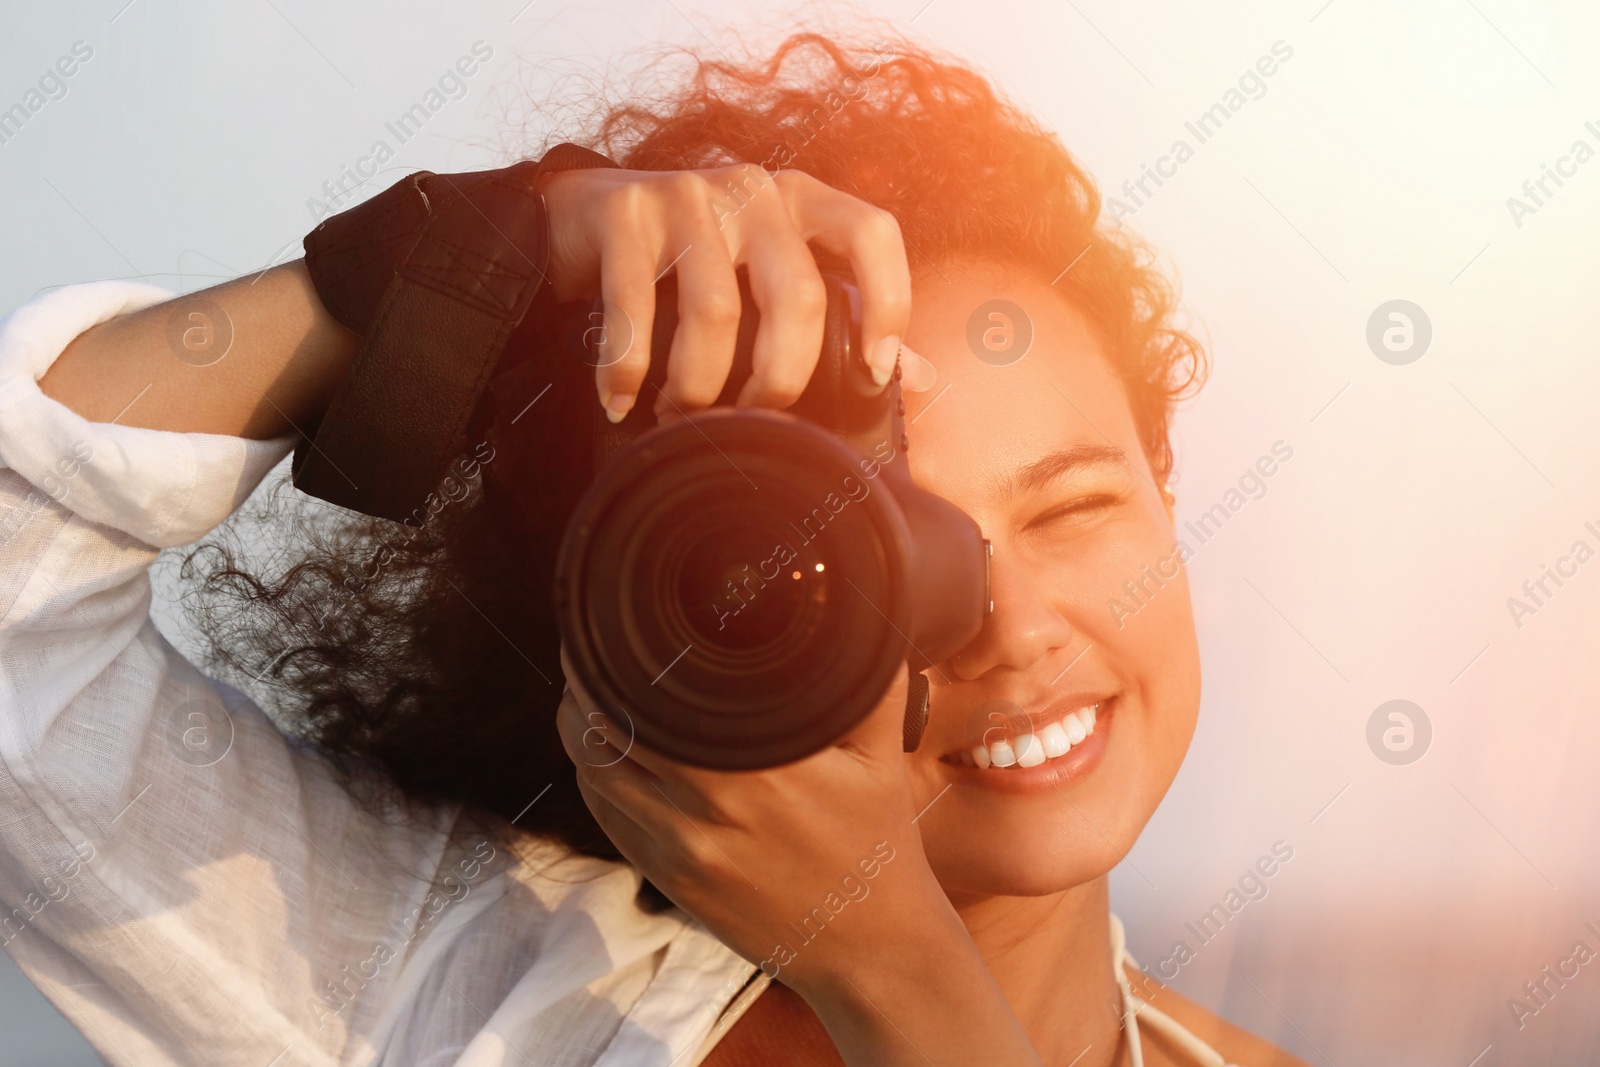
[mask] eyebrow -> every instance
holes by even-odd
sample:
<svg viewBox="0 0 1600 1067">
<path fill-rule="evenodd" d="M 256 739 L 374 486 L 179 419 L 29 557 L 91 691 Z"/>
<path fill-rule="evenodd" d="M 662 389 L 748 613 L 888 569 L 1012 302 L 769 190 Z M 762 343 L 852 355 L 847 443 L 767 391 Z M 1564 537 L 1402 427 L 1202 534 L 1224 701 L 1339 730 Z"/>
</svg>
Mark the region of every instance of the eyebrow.
<svg viewBox="0 0 1600 1067">
<path fill-rule="evenodd" d="M 1018 469 L 1001 485 L 1002 495 L 1009 497 L 1042 487 L 1055 479 L 1080 469 L 1098 467 L 1115 467 L 1122 470 L 1130 465 L 1123 450 L 1107 445 L 1081 445 L 1067 449 L 1050 452 Z"/>
</svg>

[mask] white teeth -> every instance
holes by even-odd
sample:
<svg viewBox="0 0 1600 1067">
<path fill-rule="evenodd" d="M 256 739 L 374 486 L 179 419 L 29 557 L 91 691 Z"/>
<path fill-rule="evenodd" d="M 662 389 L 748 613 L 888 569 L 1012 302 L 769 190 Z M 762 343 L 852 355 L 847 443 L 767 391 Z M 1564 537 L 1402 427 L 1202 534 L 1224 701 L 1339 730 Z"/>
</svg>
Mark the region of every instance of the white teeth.
<svg viewBox="0 0 1600 1067">
<path fill-rule="evenodd" d="M 1071 741 L 1060 723 L 1053 722 L 1045 726 L 1039 733 L 1043 746 L 1045 755 L 1051 759 L 1065 754 L 1071 748 Z"/>
<path fill-rule="evenodd" d="M 1076 745 L 1082 742 L 1089 733 L 1079 714 L 1075 712 L 1064 719 L 1062 725 L 1071 744 Z"/>
<path fill-rule="evenodd" d="M 979 744 L 958 757 L 962 764 L 981 768 L 1034 767 L 1064 755 L 1094 733 L 1099 703 L 1079 709 L 1031 733 L 1022 734 L 1012 740 L 1003 739 L 987 744 Z"/>
</svg>

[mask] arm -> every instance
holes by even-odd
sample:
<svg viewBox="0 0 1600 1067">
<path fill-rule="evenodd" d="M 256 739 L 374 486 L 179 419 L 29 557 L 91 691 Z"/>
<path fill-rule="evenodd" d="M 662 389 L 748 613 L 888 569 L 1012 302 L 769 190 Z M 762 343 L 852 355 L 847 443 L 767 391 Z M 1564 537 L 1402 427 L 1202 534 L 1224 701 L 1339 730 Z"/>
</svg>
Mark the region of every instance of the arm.
<svg viewBox="0 0 1600 1067">
<path fill-rule="evenodd" d="M 291 1044 L 298 1062 L 332 1062 L 357 1035 L 373 1033 L 374 1010 L 405 993 L 400 962 L 336 1000 L 322 997 L 427 895 L 428 883 L 450 851 L 448 810 L 403 831 L 362 814 L 321 759 L 291 745 L 243 693 L 205 678 L 170 646 L 149 620 L 149 567 L 161 546 L 188 544 L 226 518 L 293 445 L 288 435 L 262 439 L 109 423 L 145 386 L 182 419 L 160 359 L 181 364 L 164 346 L 164 293 L 147 286 L 100 283 L 49 292 L 0 321 L 0 726 L 0 940 L 22 969 L 113 1063 L 264 1062 Z M 86 334 L 62 393 L 98 421 L 45 395 L 37 385 L 73 338 Z M 119 345 L 127 345 L 142 375 L 131 392 L 119 388 Z M 456 914 L 477 910 L 491 898 L 482 892 Z"/>
<path fill-rule="evenodd" d="M 601 1049 L 616 1036 L 622 1010 L 669 953 L 698 936 L 677 919 L 630 917 L 639 876 L 614 864 L 568 862 L 550 879 L 555 850 L 530 849 L 525 866 L 447 808 L 414 810 L 406 820 L 375 815 L 355 802 L 320 756 L 288 741 L 245 694 L 202 676 L 151 624 L 149 567 L 161 545 L 188 545 L 227 517 L 294 445 L 289 434 L 267 440 L 89 420 L 36 387 L 75 337 L 86 336 L 60 394 L 93 415 L 105 412 L 92 361 L 112 376 L 120 359 L 114 336 L 154 373 L 134 376 L 135 392 L 164 378 L 166 294 L 145 285 L 99 283 L 49 292 L 0 321 L 0 945 L 111 1064 L 304 1064 L 420 1062 L 441 1050 L 502 1041 L 475 1011 L 498 1012 L 519 980 L 539 989 L 539 1001 L 493 1024 L 502 1032 L 537 1034 L 555 1024 L 544 1008 L 552 1005 L 572 1049 Z M 242 387 L 216 389 L 201 418 L 246 422 L 261 400 Z M 295 345 L 259 357 L 283 361 L 258 380 L 286 380 Z M 572 934 L 607 927 L 605 955 Z M 604 1010 L 568 1012 L 574 999 Z M 196 417 L 171 404 L 173 420 Z"/>
<path fill-rule="evenodd" d="M 261 439 L 276 438 L 316 423 L 359 345 L 359 338 L 337 323 L 319 301 L 303 259 L 248 277 L 103 322 L 73 339 L 39 382 L 41 391 L 93 422 L 117 420 L 120 425 Z M 186 361 L 174 352 L 174 332 L 180 346 L 193 355 Z M 227 352 L 213 363 L 206 363 L 223 344 Z"/>
</svg>

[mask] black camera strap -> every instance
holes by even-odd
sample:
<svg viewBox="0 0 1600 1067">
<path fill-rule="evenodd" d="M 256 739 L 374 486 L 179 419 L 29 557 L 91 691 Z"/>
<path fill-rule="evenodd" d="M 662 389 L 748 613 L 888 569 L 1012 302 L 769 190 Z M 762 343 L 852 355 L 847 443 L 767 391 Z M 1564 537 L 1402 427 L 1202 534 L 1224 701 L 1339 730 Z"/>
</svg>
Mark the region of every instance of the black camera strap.
<svg viewBox="0 0 1600 1067">
<path fill-rule="evenodd" d="M 292 463 L 293 484 L 303 492 L 364 514 L 400 521 L 423 509 L 451 460 L 467 446 L 467 428 L 494 367 L 544 281 L 548 252 L 548 220 L 534 181 L 543 172 L 618 166 L 612 160 L 574 144 L 562 143 L 540 159 L 493 171 L 447 175 L 418 172 L 355 208 L 325 220 L 305 238 L 306 261 L 322 303 L 344 325 L 363 337 L 362 345 L 316 429 L 297 444 Z"/>
</svg>

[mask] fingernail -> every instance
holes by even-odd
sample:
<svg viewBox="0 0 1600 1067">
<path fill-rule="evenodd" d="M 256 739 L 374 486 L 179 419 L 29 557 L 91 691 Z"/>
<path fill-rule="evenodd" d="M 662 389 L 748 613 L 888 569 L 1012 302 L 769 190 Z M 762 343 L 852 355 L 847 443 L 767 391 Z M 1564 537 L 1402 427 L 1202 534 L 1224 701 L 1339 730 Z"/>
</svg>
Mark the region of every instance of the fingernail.
<svg viewBox="0 0 1600 1067">
<path fill-rule="evenodd" d="M 607 419 L 614 424 L 620 422 L 629 412 L 636 402 L 636 394 L 614 394 L 605 404 Z"/>
<path fill-rule="evenodd" d="M 886 385 L 892 375 L 901 344 L 900 336 L 891 334 L 880 339 L 873 347 L 869 356 L 868 363 L 874 382 L 880 386 Z"/>
<path fill-rule="evenodd" d="M 929 361 L 907 346 L 902 345 L 900 349 L 900 357 L 902 376 L 902 388 L 911 392 L 922 392 L 932 389 L 937 380 L 937 368 Z"/>
</svg>

